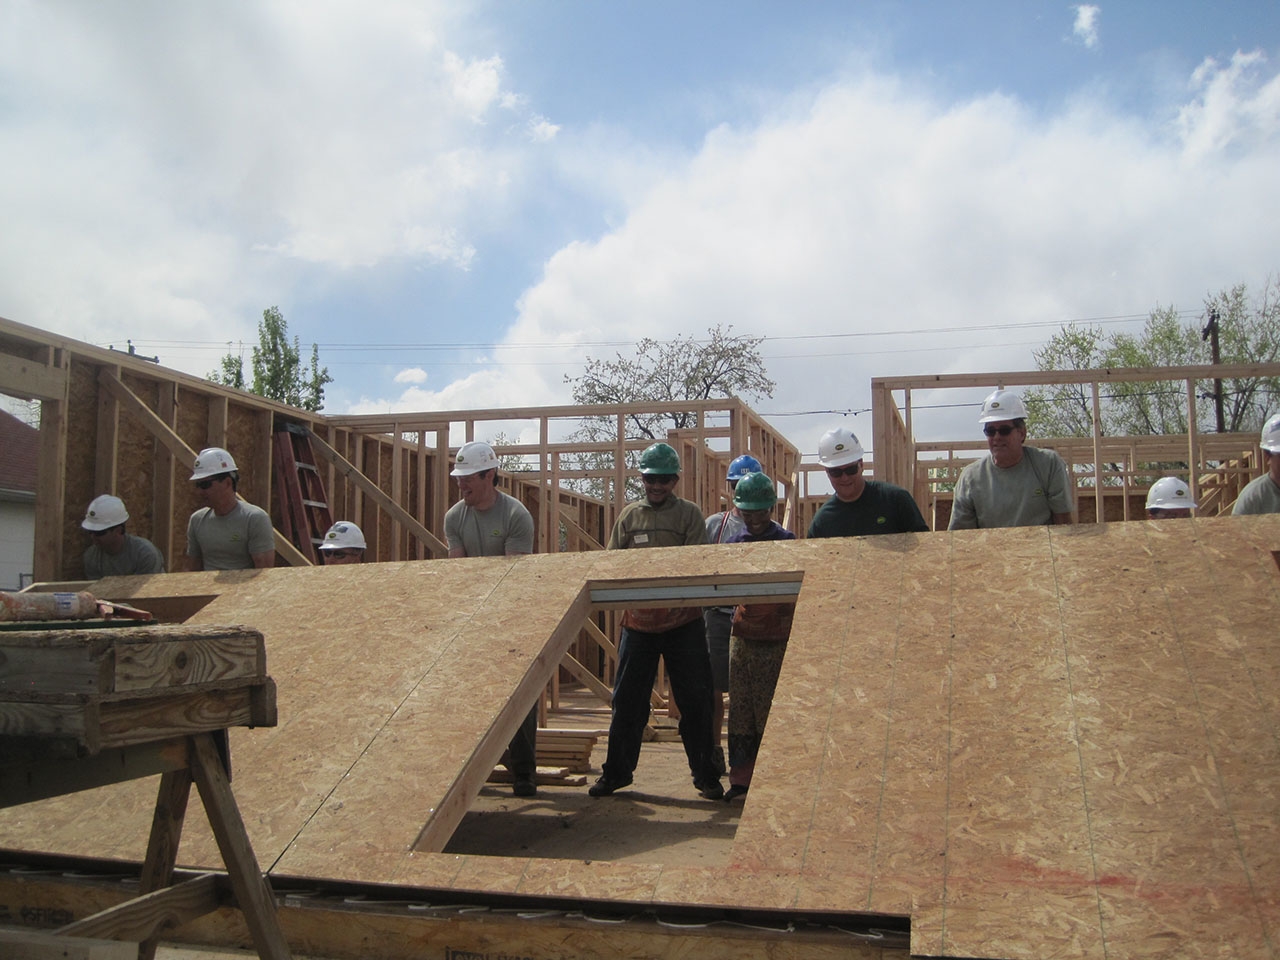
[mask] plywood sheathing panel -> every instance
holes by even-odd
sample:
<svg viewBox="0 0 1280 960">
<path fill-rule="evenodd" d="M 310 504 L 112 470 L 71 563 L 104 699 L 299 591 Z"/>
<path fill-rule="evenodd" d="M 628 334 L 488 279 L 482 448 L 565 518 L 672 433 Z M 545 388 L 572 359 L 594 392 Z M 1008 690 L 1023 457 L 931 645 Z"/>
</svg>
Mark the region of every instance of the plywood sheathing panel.
<svg viewBox="0 0 1280 960">
<path fill-rule="evenodd" d="M 1085 528 L 982 531 L 728 547 L 190 575 L 130 581 L 136 595 L 221 594 L 198 614 L 205 622 L 245 622 L 265 633 L 269 671 L 279 685 L 280 727 L 233 734 L 234 783 L 256 850 L 279 873 L 652 904 L 673 903 L 911 913 L 913 951 L 927 955 L 1030 957 L 1213 956 L 1275 957 L 1279 818 L 1277 706 L 1280 576 L 1269 551 L 1280 545 L 1280 516 Z M 409 850 L 424 818 L 508 733 L 495 725 L 523 708 L 503 701 L 545 666 L 537 658 L 589 580 L 803 570 L 796 620 L 756 773 L 726 870 L 457 856 Z M 2 812 L 0 845 L 136 858 L 147 825 L 100 814 L 105 790 L 63 807 L 60 799 Z M 217 857 L 210 841 L 190 831 L 181 858 Z M 482 711 L 457 702 L 469 695 L 490 701 Z M 709 822 L 724 809 L 708 803 Z"/>
</svg>

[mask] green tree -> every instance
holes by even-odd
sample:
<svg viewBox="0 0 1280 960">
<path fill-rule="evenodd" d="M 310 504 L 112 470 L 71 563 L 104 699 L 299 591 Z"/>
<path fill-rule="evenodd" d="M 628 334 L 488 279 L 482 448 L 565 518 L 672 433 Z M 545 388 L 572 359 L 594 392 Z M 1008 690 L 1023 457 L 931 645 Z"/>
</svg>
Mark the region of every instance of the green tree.
<svg viewBox="0 0 1280 960">
<path fill-rule="evenodd" d="M 772 396 L 776 385 L 767 375 L 759 347 L 764 338 L 734 335 L 731 326 L 715 325 L 701 341 L 684 335 L 665 342 L 646 337 L 637 342 L 634 356 L 625 357 L 616 352 L 613 359 L 589 358 L 581 376 L 567 377 L 575 404 L 620 404 L 696 400 L 735 396 L 751 400 Z M 696 414 L 676 411 L 641 414 L 632 412 L 624 417 L 625 439 L 664 440 L 669 430 L 696 426 Z M 586 442 L 614 441 L 617 429 L 616 416 L 587 416 L 569 439 Z M 566 466 L 579 469 L 606 469 L 612 466 L 611 454 L 581 454 Z M 603 481 L 589 479 L 573 485 L 581 492 L 600 497 L 603 491 Z"/>
<path fill-rule="evenodd" d="M 1280 357 L 1280 282 L 1268 278 L 1258 301 L 1251 300 L 1244 283 L 1207 297 L 1199 321 L 1182 321 L 1173 306 L 1153 309 L 1141 334 L 1118 333 L 1106 336 L 1100 328 L 1068 325 L 1035 354 L 1038 370 L 1059 370 L 1198 365 L 1211 363 L 1211 349 L 1202 332 L 1210 317 L 1216 313 L 1220 334 L 1220 362 L 1230 364 L 1276 362 Z M 1188 428 L 1184 381 L 1150 381 L 1107 384 L 1100 403 L 1101 433 L 1110 436 L 1186 433 Z M 1029 430 L 1037 437 L 1092 435 L 1092 397 L 1089 385 L 1063 384 L 1026 390 Z M 1224 429 L 1231 432 L 1257 430 L 1280 404 L 1280 378 L 1246 377 L 1223 380 Z M 1214 381 L 1197 381 L 1197 393 L 1211 402 L 1196 404 L 1198 430 L 1215 430 Z"/>
<path fill-rule="evenodd" d="M 323 409 L 324 387 L 333 380 L 327 369 L 319 366 L 317 345 L 313 343 L 309 367 L 303 368 L 299 339 L 295 336 L 290 341 L 286 322 L 278 306 L 263 311 L 263 318 L 259 325 L 259 345 L 252 348 L 252 364 L 253 380 L 250 389 L 252 393 L 311 411 Z M 229 353 L 221 359 L 221 369 L 208 375 L 208 380 L 245 390 L 246 381 L 242 356 Z"/>
</svg>

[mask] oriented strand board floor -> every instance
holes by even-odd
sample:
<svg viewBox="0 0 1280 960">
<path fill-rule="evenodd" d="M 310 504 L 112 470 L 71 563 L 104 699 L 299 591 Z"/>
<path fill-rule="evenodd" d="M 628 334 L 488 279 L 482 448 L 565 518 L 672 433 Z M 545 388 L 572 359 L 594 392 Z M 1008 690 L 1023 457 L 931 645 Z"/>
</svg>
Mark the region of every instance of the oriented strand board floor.
<svg viewBox="0 0 1280 960">
<path fill-rule="evenodd" d="M 1280 632 L 1280 516 L 854 539 L 229 574 L 172 575 L 125 582 L 118 598 L 217 593 L 196 620 L 254 625 L 266 634 L 269 671 L 279 686 L 280 727 L 233 734 L 234 789 L 263 867 L 279 874 L 657 903 L 682 902 L 911 915 L 913 954 L 976 957 L 1277 957 L 1280 945 Z M 585 606 L 585 589 L 593 579 L 804 570 L 794 629 L 755 779 L 724 871 L 650 864 L 497 858 L 422 852 L 442 846 L 436 825 L 456 822 L 528 705 L 508 703 L 536 691 Z M 137 859 L 145 845 L 153 786 L 145 782 L 0 812 L 0 846 Z M 181 860 L 216 866 L 216 850 L 193 810 Z"/>
</svg>

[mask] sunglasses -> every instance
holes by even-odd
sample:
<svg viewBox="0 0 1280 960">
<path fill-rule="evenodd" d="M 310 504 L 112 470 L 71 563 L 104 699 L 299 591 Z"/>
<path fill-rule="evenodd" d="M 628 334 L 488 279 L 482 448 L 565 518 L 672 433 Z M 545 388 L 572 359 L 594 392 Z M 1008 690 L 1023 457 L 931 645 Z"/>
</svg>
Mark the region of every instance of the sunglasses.
<svg viewBox="0 0 1280 960">
<path fill-rule="evenodd" d="M 642 476 L 642 481 L 646 484 L 663 485 L 675 482 L 679 476 L 675 474 L 647 474 Z"/>
<path fill-rule="evenodd" d="M 95 538 L 104 536 L 108 533 L 115 528 L 108 528 L 100 530 L 95 530 L 91 531 L 91 536 Z"/>
<path fill-rule="evenodd" d="M 202 490 L 208 490 L 217 481 L 213 479 L 203 479 L 194 483 L 196 487 Z"/>
<path fill-rule="evenodd" d="M 983 428 L 984 434 L 988 437 L 992 437 L 998 434 L 1003 437 L 1008 435 L 1016 428 L 1011 425 L 1007 425 L 996 427 L 988 425 Z"/>
<path fill-rule="evenodd" d="M 846 467 L 826 468 L 826 472 L 830 478 L 837 478 L 843 476 L 856 476 L 860 471 L 862 465 L 860 461 Z"/>
</svg>

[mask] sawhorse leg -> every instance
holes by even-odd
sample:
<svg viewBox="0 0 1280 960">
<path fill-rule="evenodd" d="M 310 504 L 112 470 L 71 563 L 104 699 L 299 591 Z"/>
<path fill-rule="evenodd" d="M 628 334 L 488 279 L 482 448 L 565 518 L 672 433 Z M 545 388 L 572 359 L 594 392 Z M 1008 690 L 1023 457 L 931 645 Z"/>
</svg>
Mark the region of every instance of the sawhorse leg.
<svg viewBox="0 0 1280 960">
<path fill-rule="evenodd" d="M 145 895 L 171 884 L 192 781 L 190 768 L 163 773 L 159 787 L 151 832 L 141 878 L 141 893 Z M 154 960 L 159 938 L 150 938 L 139 945 L 138 960 Z"/>
<path fill-rule="evenodd" d="M 192 748 L 191 772 L 200 794 L 238 902 L 260 958 L 264 960 L 291 960 L 291 954 L 278 922 L 273 894 L 266 878 L 260 871 L 247 832 L 231 791 L 226 771 L 211 734 L 203 733 L 190 737 Z"/>
</svg>

